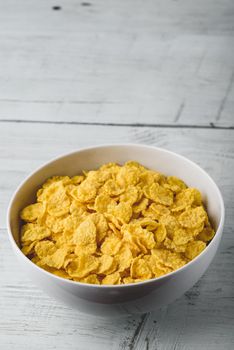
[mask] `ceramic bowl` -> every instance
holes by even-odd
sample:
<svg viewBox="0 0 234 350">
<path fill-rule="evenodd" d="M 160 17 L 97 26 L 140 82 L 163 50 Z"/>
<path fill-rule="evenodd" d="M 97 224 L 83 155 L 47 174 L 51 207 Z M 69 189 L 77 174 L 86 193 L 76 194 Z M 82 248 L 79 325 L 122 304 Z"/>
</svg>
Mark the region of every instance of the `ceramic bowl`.
<svg viewBox="0 0 234 350">
<path fill-rule="evenodd" d="M 120 316 L 151 311 L 171 302 L 179 297 L 186 291 L 193 286 L 204 273 L 215 255 L 221 239 L 224 221 L 224 206 L 222 196 L 217 186 L 210 176 L 201 168 L 193 162 L 177 154 L 164 149 L 142 145 L 128 144 L 107 145 L 82 149 L 59 157 L 47 163 L 28 176 L 15 192 L 8 208 L 8 232 L 13 249 L 20 265 L 37 286 L 41 288 L 51 296 L 58 299 L 82 312 L 104 317 L 109 316 Z M 19 214 L 22 208 L 35 201 L 35 194 L 45 180 L 54 175 L 67 175 L 72 176 L 84 170 L 94 169 L 108 162 L 116 162 L 121 164 L 129 160 L 134 160 L 153 170 L 157 170 L 167 175 L 173 175 L 183 179 L 188 186 L 195 187 L 201 191 L 211 221 L 216 231 L 214 238 L 200 255 L 180 269 L 161 277 L 134 284 L 122 285 L 94 285 L 75 282 L 58 277 L 40 268 L 28 259 L 21 251 L 19 247 L 19 235 L 20 221 Z"/>
</svg>

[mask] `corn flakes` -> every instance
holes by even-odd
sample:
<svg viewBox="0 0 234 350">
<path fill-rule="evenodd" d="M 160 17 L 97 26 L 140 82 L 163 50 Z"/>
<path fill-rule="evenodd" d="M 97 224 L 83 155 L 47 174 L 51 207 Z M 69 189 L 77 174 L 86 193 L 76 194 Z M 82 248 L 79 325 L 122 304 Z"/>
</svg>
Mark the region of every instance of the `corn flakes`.
<svg viewBox="0 0 234 350">
<path fill-rule="evenodd" d="M 86 171 L 73 177 L 63 176 L 54 176 L 46 181 L 37 192 L 37 202 L 29 205 L 22 210 L 20 216 L 24 223 L 21 228 L 21 238 L 22 252 L 38 266 L 57 276 L 79 282 L 102 285 L 137 283 L 148 279 L 160 277 L 182 267 L 202 252 L 215 234 L 203 205 L 201 193 L 196 188 L 190 188 L 180 179 L 174 176 L 166 176 L 156 171 L 150 170 L 135 161 L 128 161 L 123 166 L 113 163 L 104 164 L 97 170 Z"/>
<path fill-rule="evenodd" d="M 95 253 L 97 248 L 96 237 L 96 227 L 92 220 L 88 218 L 80 224 L 74 234 L 74 236 L 73 240 L 76 246 L 75 254 L 76 252 L 78 256 L 79 255 L 79 251 L 83 251 L 86 253 L 93 254 Z"/>
<path fill-rule="evenodd" d="M 37 218 L 41 216 L 43 212 L 43 204 L 41 203 L 34 203 L 36 204 L 32 204 L 24 208 L 21 213 L 21 217 L 24 221 L 29 222 L 34 222 Z"/>
<path fill-rule="evenodd" d="M 149 265 L 146 260 L 140 257 L 141 258 L 137 257 L 134 259 L 133 259 L 130 270 L 130 276 L 134 279 L 140 279 L 144 280 L 149 279 L 152 277 L 152 273 L 150 268 Z"/>
<path fill-rule="evenodd" d="M 102 281 L 102 284 L 111 285 L 120 284 L 121 282 L 121 277 L 119 272 L 115 272 L 111 274 L 104 277 Z"/>
</svg>

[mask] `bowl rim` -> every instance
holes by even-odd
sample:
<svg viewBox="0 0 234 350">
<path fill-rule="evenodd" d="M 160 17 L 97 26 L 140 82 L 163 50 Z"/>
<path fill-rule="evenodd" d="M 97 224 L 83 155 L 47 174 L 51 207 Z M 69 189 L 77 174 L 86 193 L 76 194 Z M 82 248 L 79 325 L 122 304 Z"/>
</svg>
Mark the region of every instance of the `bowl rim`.
<svg viewBox="0 0 234 350">
<path fill-rule="evenodd" d="M 55 281 L 67 283 L 74 286 L 88 287 L 96 289 L 119 289 L 131 287 L 137 287 L 163 280 L 163 279 L 167 279 L 183 271 L 200 260 L 215 243 L 222 234 L 222 229 L 224 224 L 225 210 L 223 198 L 220 189 L 211 176 L 201 167 L 196 163 L 188 158 L 177 153 L 160 147 L 149 145 L 133 143 L 115 143 L 111 144 L 107 143 L 108 144 L 93 145 L 86 147 L 82 147 L 69 152 L 64 153 L 45 162 L 33 171 L 21 181 L 12 195 L 7 210 L 7 230 L 9 239 L 12 245 L 26 263 L 32 264 L 33 268 L 37 269 L 39 273 L 45 274 L 50 278 L 54 279 Z M 208 177 L 209 181 L 213 184 L 216 189 L 219 199 L 221 210 L 220 220 L 214 236 L 213 238 L 202 252 L 196 257 L 181 267 L 167 274 L 157 277 L 139 282 L 133 283 L 113 285 L 102 285 L 85 283 L 67 279 L 53 274 L 45 270 L 34 263 L 26 256 L 23 253 L 17 244 L 12 234 L 10 222 L 10 215 L 13 202 L 18 192 L 30 178 L 38 172 L 52 163 L 68 156 L 88 150 L 103 149 L 109 148 L 111 147 L 136 147 L 163 152 L 177 157 L 195 167 L 201 172 Z"/>
</svg>

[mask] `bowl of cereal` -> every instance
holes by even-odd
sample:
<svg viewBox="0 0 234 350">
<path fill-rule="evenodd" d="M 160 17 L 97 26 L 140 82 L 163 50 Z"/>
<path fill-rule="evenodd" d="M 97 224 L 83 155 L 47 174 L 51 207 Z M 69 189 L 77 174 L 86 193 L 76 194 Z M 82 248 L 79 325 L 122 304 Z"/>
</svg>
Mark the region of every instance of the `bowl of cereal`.
<svg viewBox="0 0 234 350">
<path fill-rule="evenodd" d="M 222 196 L 216 184 L 202 168 L 184 157 L 164 149 L 149 146 L 133 144 L 118 144 L 85 148 L 62 156 L 47 163 L 28 176 L 15 192 L 9 206 L 7 220 L 9 237 L 16 256 L 25 273 L 41 288 L 51 296 L 60 300 L 82 312 L 102 316 L 120 316 L 152 311 L 178 298 L 202 276 L 211 262 L 217 250 L 221 238 L 224 221 L 224 206 Z"/>
</svg>

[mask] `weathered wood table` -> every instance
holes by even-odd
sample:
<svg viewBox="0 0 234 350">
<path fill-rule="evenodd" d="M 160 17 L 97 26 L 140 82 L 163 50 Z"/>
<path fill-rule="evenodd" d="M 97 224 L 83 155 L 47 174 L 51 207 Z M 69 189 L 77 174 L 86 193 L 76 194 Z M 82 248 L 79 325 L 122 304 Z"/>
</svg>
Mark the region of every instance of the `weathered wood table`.
<svg viewBox="0 0 234 350">
<path fill-rule="evenodd" d="M 83 350 L 151 349 L 156 350 L 207 350 L 234 349 L 234 186 L 234 2 L 230 0 L 171 1 L 167 0 L 88 0 L 83 2 L 74 0 L 8 0 L 0 0 L 0 278 L 0 350 L 78 349 Z M 157 312 L 118 320 L 105 320 L 83 315 L 50 298 L 31 283 L 18 267 L 7 237 L 5 218 L 7 205 L 14 189 L 25 176 L 39 165 L 57 155 L 85 146 L 113 142 L 132 142 L 160 146 L 180 153 L 195 161 L 210 173 L 222 190 L 226 207 L 226 219 L 223 239 L 218 253 L 207 272 L 196 285 L 177 301 Z"/>
</svg>

